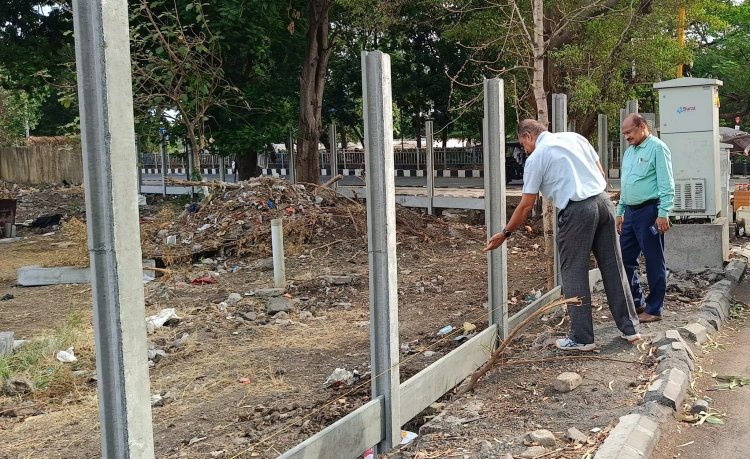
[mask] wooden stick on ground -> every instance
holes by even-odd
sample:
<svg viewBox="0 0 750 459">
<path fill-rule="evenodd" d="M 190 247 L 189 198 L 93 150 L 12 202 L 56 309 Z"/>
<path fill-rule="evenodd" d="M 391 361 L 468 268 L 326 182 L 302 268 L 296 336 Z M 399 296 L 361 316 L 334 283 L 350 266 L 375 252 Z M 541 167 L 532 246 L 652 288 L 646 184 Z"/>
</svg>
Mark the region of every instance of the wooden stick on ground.
<svg viewBox="0 0 750 459">
<path fill-rule="evenodd" d="M 491 355 L 487 362 L 474 372 L 469 382 L 457 395 L 462 395 L 473 390 L 479 379 L 483 377 L 490 369 L 494 367 L 502 354 L 518 333 L 527 326 L 530 322 L 546 312 L 557 307 L 569 304 L 581 304 L 580 298 L 562 298 L 543 307 L 533 313 L 519 324 L 513 328 L 509 335 Z"/>
</svg>

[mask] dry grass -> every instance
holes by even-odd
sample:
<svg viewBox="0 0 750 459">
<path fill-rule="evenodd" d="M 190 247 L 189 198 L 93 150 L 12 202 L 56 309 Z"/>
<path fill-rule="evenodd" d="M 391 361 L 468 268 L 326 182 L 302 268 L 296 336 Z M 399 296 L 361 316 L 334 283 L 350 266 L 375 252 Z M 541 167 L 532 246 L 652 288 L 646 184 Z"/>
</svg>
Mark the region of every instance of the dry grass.
<svg viewBox="0 0 750 459">
<path fill-rule="evenodd" d="M 57 260 L 65 258 L 73 258 L 78 252 L 78 248 L 74 246 L 64 248 L 53 245 L 56 242 L 47 238 L 34 238 L 33 240 L 0 245 L 0 252 L 2 255 L 0 265 L 0 281 L 15 281 L 18 269 L 27 266 L 61 266 L 54 264 Z"/>
<path fill-rule="evenodd" d="M 48 267 L 68 266 L 81 267 L 89 266 L 90 263 L 89 258 L 87 238 L 87 224 L 73 216 L 69 221 L 63 222 L 61 231 L 66 249 L 62 250 L 56 251 L 54 258 L 42 261 L 42 265 Z"/>
</svg>

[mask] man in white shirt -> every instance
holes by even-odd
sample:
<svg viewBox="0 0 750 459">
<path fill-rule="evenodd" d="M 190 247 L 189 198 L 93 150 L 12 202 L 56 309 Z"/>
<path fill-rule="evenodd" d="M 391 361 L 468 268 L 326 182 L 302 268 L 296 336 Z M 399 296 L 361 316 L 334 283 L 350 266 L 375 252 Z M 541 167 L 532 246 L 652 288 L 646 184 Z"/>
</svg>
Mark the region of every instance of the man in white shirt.
<svg viewBox="0 0 750 459">
<path fill-rule="evenodd" d="M 519 123 L 517 130 L 519 141 L 529 156 L 525 164 L 523 194 L 521 200 L 504 229 L 490 238 L 484 250 L 492 250 L 502 245 L 509 236 L 526 221 L 540 192 L 551 199 L 559 210 L 557 238 L 563 293 L 567 298 L 580 297 L 583 304 L 568 306 L 568 312 L 571 322 L 571 331 L 569 337 L 557 340 L 556 346 L 563 350 L 591 351 L 595 348 L 589 279 L 588 275 L 591 251 L 593 252 L 601 272 L 610 310 L 623 339 L 632 343 L 639 339 L 637 314 L 624 269 L 616 231 L 614 206 L 605 191 L 606 185 L 602 168 L 595 150 L 585 138 L 575 133 L 549 133 L 544 125 L 537 121 L 528 119 Z"/>
</svg>

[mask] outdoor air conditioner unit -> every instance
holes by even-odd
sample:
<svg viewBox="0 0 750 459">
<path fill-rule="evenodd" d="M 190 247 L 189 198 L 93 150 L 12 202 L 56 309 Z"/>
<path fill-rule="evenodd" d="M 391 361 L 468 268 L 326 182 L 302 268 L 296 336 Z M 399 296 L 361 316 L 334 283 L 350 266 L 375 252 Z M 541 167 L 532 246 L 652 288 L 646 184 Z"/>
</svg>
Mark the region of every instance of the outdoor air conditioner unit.
<svg viewBox="0 0 750 459">
<path fill-rule="evenodd" d="M 693 178 L 691 179 L 679 179 L 675 180 L 675 185 L 674 212 L 704 212 L 706 209 L 706 183 L 705 179 L 699 178 Z"/>
</svg>

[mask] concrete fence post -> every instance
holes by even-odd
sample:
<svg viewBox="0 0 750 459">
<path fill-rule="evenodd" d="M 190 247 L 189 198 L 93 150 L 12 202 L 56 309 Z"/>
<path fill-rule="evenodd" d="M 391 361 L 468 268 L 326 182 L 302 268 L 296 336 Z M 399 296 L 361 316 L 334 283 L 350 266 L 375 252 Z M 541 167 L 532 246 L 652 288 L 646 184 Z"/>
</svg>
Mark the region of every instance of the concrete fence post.
<svg viewBox="0 0 750 459">
<path fill-rule="evenodd" d="M 553 121 L 552 132 L 563 132 L 567 131 L 568 123 L 567 98 L 567 94 L 553 94 L 553 99 L 552 113 Z M 555 205 L 554 210 L 553 226 L 554 270 L 555 285 L 561 285 L 560 263 L 557 243 L 558 225 L 557 226 L 558 210 Z"/>
<path fill-rule="evenodd" d="M 607 115 L 599 114 L 598 117 L 598 151 L 601 165 L 605 173 L 605 178 L 607 185 L 606 189 L 609 190 L 609 180 L 610 158 L 608 147 L 609 143 L 608 138 L 608 120 Z"/>
<path fill-rule="evenodd" d="M 390 56 L 379 51 L 362 52 L 363 90 L 363 103 L 366 174 L 366 195 L 368 240 L 371 334 L 372 398 L 384 397 L 383 419 L 384 438 L 377 446 L 377 453 L 384 453 L 400 443 L 400 414 L 398 308 L 396 240 L 395 193 Z"/>
<path fill-rule="evenodd" d="M 507 223 L 506 212 L 506 189 L 504 103 L 504 85 L 501 79 L 484 80 L 484 133 L 483 137 L 485 182 L 485 216 L 488 238 L 502 230 Z M 497 325 L 499 337 L 502 341 L 508 334 L 507 260 L 507 245 L 503 244 L 499 249 L 488 252 L 488 281 L 489 323 Z"/>
<path fill-rule="evenodd" d="M 283 235 L 283 222 L 281 218 L 271 220 L 272 250 L 272 255 L 274 271 L 274 286 L 277 288 L 286 288 L 285 269 L 284 242 Z"/>
<path fill-rule="evenodd" d="M 83 158 L 89 253 L 90 258 L 97 372 L 102 458 L 154 458 L 154 449 L 148 368 L 142 268 L 135 165 L 132 151 L 135 138 L 132 99 L 131 65 L 129 51 L 128 6 L 126 0 L 94 1 L 73 0 L 73 11 L 77 77 Z"/>
<path fill-rule="evenodd" d="M 296 183 L 296 161 L 294 136 L 292 131 L 290 129 L 289 138 L 289 145 L 290 145 L 288 153 L 288 164 L 287 177 L 292 183 Z"/>
<path fill-rule="evenodd" d="M 434 198 L 434 153 L 433 130 L 433 120 L 427 120 L 425 124 L 426 138 L 426 162 L 425 160 L 426 168 L 427 186 L 428 208 L 428 215 L 434 215 L 434 210 L 433 206 Z"/>
</svg>

